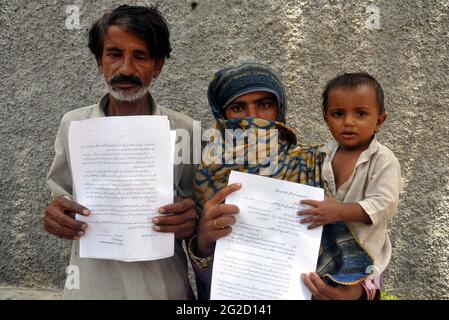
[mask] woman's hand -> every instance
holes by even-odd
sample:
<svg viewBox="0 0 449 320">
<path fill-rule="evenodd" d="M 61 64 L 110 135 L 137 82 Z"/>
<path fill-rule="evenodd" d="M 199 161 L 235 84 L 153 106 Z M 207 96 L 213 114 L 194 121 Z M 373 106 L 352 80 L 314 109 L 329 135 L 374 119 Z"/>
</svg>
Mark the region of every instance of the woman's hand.
<svg viewBox="0 0 449 320">
<path fill-rule="evenodd" d="M 361 298 L 363 294 L 364 290 L 361 284 L 333 287 L 327 284 L 321 279 L 317 273 L 313 272 L 308 275 L 306 274 L 302 274 L 301 278 L 312 293 L 313 299 L 320 300 L 357 300 Z"/>
<path fill-rule="evenodd" d="M 221 238 L 226 236 L 232 232 L 231 225 L 235 224 L 236 219 L 233 215 L 238 213 L 239 209 L 237 206 L 228 204 L 223 204 L 227 196 L 241 188 L 241 184 L 233 184 L 222 189 L 205 203 L 200 219 L 197 238 L 197 246 L 200 255 L 204 257 L 209 256 L 213 253 L 216 241 Z"/>
</svg>

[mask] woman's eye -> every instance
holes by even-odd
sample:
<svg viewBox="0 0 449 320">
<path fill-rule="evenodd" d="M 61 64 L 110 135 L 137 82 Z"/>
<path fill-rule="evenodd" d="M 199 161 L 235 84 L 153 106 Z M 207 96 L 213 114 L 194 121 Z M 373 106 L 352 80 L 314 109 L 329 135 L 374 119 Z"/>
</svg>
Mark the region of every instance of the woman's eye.
<svg viewBox="0 0 449 320">
<path fill-rule="evenodd" d="M 274 106 L 275 105 L 274 101 L 268 100 L 264 100 L 266 101 L 261 101 L 259 104 L 259 108 L 264 109 L 268 109 Z"/>
<path fill-rule="evenodd" d="M 240 106 L 238 105 L 233 105 L 232 107 L 232 104 L 229 108 L 234 112 L 240 112 L 244 109 Z"/>
</svg>

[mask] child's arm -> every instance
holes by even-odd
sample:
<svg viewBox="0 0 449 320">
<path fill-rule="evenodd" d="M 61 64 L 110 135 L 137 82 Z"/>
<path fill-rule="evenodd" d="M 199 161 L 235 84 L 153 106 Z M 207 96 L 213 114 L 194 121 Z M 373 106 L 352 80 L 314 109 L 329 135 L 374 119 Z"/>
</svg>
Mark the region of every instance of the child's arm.
<svg viewBox="0 0 449 320">
<path fill-rule="evenodd" d="M 334 199 L 330 198 L 323 201 L 305 200 L 301 201 L 302 204 L 306 204 L 315 208 L 313 208 L 300 211 L 297 215 L 309 215 L 309 217 L 302 219 L 299 223 L 312 223 L 307 229 L 312 229 L 319 226 L 333 223 L 339 221 L 346 221 L 359 222 L 368 224 L 372 223 L 369 216 L 361 206 L 359 203 L 337 203 Z"/>
<path fill-rule="evenodd" d="M 358 203 L 365 211 L 369 216 L 373 225 L 386 224 L 396 212 L 399 200 L 399 196 L 403 186 L 400 165 L 397 159 L 392 152 L 388 150 L 388 153 L 382 155 L 375 164 L 374 170 L 366 189 L 364 199 Z"/>
<path fill-rule="evenodd" d="M 308 227 L 311 229 L 321 225 L 332 223 L 337 221 L 358 222 L 377 225 L 379 223 L 389 220 L 395 212 L 399 198 L 399 194 L 402 189 L 402 181 L 399 162 L 390 150 L 377 159 L 373 173 L 366 188 L 363 200 L 356 203 L 338 203 L 332 199 L 327 199 L 323 201 L 303 201 L 302 203 L 312 205 L 314 208 L 300 211 L 297 215 L 311 215 L 300 222 L 304 223 L 313 223 Z"/>
</svg>

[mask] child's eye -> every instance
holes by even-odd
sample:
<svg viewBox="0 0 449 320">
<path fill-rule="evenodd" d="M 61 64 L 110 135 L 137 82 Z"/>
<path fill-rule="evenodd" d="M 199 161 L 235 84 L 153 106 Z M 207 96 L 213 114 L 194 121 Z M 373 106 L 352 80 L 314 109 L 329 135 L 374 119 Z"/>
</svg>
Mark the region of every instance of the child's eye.
<svg viewBox="0 0 449 320">
<path fill-rule="evenodd" d="M 357 116 L 363 117 L 367 115 L 367 112 L 363 111 L 358 111 L 357 114 Z"/>
<path fill-rule="evenodd" d="M 337 118 L 341 117 L 343 114 L 343 112 L 339 111 L 334 111 L 336 112 L 332 112 L 331 115 L 332 117 Z"/>
</svg>

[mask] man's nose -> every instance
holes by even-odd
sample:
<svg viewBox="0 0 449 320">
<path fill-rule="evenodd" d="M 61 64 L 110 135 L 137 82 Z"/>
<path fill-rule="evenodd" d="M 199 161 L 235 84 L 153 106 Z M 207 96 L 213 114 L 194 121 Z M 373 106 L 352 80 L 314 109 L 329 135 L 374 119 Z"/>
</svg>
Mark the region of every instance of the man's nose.
<svg viewBox="0 0 449 320">
<path fill-rule="evenodd" d="M 124 57 L 120 66 L 119 72 L 124 75 L 126 76 L 130 76 L 135 74 L 135 70 L 133 61 L 131 57 L 124 56 Z"/>
</svg>

